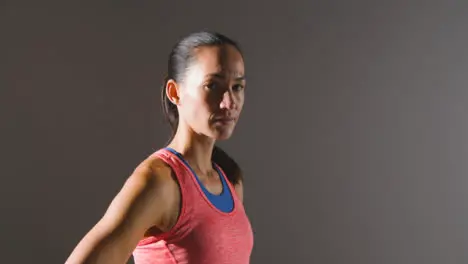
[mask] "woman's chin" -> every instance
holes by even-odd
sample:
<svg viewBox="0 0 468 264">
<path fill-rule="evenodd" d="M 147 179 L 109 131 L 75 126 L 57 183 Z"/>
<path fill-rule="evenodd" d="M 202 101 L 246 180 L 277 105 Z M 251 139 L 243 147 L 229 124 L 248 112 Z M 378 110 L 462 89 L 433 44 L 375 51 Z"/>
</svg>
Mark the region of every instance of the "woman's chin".
<svg viewBox="0 0 468 264">
<path fill-rule="evenodd" d="M 218 141 L 222 141 L 227 140 L 231 138 L 231 135 L 229 135 L 223 136 L 225 135 L 216 137 L 217 142 Z"/>
<path fill-rule="evenodd" d="M 216 140 L 222 141 L 223 140 L 227 140 L 231 137 L 233 133 L 233 129 L 231 128 L 226 128 L 224 129 L 217 129 L 214 131 L 213 132 L 213 138 Z"/>
</svg>

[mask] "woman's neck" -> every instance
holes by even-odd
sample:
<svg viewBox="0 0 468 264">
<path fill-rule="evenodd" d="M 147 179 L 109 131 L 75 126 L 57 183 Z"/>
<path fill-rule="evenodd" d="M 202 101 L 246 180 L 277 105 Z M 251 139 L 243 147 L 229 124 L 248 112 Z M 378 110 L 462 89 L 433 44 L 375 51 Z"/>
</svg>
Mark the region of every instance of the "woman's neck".
<svg viewBox="0 0 468 264">
<path fill-rule="evenodd" d="M 183 155 L 184 157 L 194 169 L 198 171 L 204 175 L 209 175 L 213 169 L 212 164 L 212 154 L 214 146 L 215 141 L 212 139 L 202 135 L 197 134 L 189 129 L 182 129 L 180 125 L 172 141 L 168 145 L 168 147 L 172 148 Z"/>
</svg>

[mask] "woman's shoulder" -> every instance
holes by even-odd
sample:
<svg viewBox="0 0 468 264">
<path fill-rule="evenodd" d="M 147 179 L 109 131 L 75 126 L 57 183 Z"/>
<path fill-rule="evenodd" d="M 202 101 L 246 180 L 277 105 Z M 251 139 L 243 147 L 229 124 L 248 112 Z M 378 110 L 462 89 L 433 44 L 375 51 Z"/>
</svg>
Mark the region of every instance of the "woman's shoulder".
<svg viewBox="0 0 468 264">
<path fill-rule="evenodd" d="M 150 155 L 145 159 L 137 165 L 132 174 L 132 176 L 136 177 L 141 178 L 140 180 L 151 182 L 156 182 L 160 185 L 164 185 L 169 184 L 173 181 L 172 172 L 172 168 L 162 159 L 158 156 L 154 155 Z"/>
<path fill-rule="evenodd" d="M 143 214 L 149 217 L 158 215 L 157 220 L 164 218 L 167 213 L 173 211 L 173 207 L 178 201 L 178 186 L 172 176 L 172 170 L 164 161 L 159 158 L 152 156 L 150 156 L 139 163 L 124 184 L 122 195 L 125 199 L 131 199 L 136 208 L 147 208 Z M 160 223 L 155 224 L 159 227 Z M 152 211 L 153 209 L 158 211 Z"/>
</svg>

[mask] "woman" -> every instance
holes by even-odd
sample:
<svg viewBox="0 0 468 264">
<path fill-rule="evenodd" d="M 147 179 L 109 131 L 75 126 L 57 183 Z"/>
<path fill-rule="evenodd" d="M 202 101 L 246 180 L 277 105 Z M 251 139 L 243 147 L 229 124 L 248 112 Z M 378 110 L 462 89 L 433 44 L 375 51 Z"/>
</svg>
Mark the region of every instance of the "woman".
<svg viewBox="0 0 468 264">
<path fill-rule="evenodd" d="M 126 263 L 132 254 L 136 264 L 165 263 L 224 264 L 248 263 L 254 242 L 251 226 L 242 204 L 243 186 L 241 171 L 236 163 L 220 149 L 214 146 L 216 141 L 228 139 L 232 134 L 243 107 L 245 82 L 243 56 L 236 42 L 218 33 L 198 32 L 185 37 L 173 49 L 169 58 L 168 73 L 162 90 L 163 110 L 173 130 L 173 135 L 167 147 L 158 150 L 137 166 L 100 220 L 78 244 L 66 262 L 71 263 Z"/>
</svg>

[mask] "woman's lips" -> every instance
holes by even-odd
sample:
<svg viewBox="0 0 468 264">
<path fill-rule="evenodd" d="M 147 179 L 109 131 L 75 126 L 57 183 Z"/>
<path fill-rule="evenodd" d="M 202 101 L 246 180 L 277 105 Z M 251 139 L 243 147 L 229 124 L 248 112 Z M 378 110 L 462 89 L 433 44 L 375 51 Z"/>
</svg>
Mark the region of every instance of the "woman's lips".
<svg viewBox="0 0 468 264">
<path fill-rule="evenodd" d="M 230 117 L 225 117 L 221 118 L 217 118 L 214 120 L 215 122 L 226 123 L 234 122 L 237 119 Z"/>
</svg>

